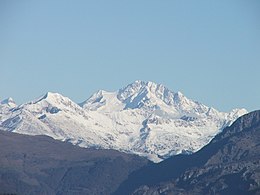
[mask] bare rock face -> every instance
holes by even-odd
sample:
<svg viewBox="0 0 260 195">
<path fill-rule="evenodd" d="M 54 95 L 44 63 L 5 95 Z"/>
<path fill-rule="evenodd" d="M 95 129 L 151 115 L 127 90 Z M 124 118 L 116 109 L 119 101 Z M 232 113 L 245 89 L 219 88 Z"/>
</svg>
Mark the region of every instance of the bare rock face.
<svg viewBox="0 0 260 195">
<path fill-rule="evenodd" d="M 260 194 L 260 111 L 256 111 L 245 115 L 236 120 L 231 126 L 226 128 L 206 146 L 196 153 L 187 156 L 181 155 L 171 158 L 155 166 L 148 166 L 130 175 L 128 180 L 121 185 L 116 194 L 124 193 L 127 194 L 175 194 L 229 194 Z M 137 176 L 143 177 L 143 181 L 136 181 Z M 148 174 L 146 178 L 144 174 Z"/>
</svg>

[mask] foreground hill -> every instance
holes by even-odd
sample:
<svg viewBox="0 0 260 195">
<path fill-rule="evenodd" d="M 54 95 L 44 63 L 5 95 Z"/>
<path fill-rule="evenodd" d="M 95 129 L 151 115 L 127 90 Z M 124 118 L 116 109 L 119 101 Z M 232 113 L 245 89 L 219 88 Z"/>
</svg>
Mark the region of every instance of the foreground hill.
<svg viewBox="0 0 260 195">
<path fill-rule="evenodd" d="M 21 195 L 40 194 L 63 194 L 111 194 L 128 175 L 133 171 L 145 165 L 147 160 L 134 155 L 130 155 L 111 150 L 98 150 L 81 148 L 68 143 L 58 141 L 46 136 L 35 136 L 21 135 L 4 131 L 0 131 L 0 194 L 17 194 Z"/>
<path fill-rule="evenodd" d="M 131 174 L 128 179 L 122 184 L 115 194 L 151 194 L 155 195 L 160 194 L 197 194 L 195 195 L 204 194 L 260 194 L 260 111 L 256 111 L 245 115 L 236 120 L 231 126 L 226 128 L 218 135 L 206 146 L 196 153 L 189 155 L 179 155 L 166 160 L 158 164 L 149 165 Z"/>
</svg>

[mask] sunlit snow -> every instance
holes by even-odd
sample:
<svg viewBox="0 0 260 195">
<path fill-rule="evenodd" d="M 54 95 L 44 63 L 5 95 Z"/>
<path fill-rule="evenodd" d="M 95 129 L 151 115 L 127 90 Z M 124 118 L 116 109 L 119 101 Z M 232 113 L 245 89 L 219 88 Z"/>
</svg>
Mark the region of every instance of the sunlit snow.
<svg viewBox="0 0 260 195">
<path fill-rule="evenodd" d="M 101 90 L 94 94 L 87 100 L 80 104 L 76 104 L 68 98 L 56 93 L 48 93 L 42 97 L 32 102 L 21 105 L 18 108 L 10 99 L 9 104 L 5 102 L 0 104 L 0 128 L 4 130 L 33 135 L 47 135 L 63 141 L 69 141 L 82 147 L 108 148 L 144 156 L 153 161 L 158 162 L 170 156 L 182 153 L 190 153 L 198 150 L 205 145 L 218 133 L 226 126 L 230 125 L 235 119 L 248 112 L 244 109 L 235 109 L 228 113 L 220 112 L 215 109 L 189 99 L 179 92 L 176 93 L 171 91 L 162 85 L 151 82 L 137 81 L 115 92 L 108 92 Z"/>
</svg>

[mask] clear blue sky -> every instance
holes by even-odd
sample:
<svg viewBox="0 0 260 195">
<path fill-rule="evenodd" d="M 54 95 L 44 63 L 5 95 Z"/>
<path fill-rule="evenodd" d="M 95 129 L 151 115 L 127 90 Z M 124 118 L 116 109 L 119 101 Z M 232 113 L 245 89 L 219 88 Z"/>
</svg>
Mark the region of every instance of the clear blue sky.
<svg viewBox="0 0 260 195">
<path fill-rule="evenodd" d="M 227 111 L 236 107 L 244 107 L 250 111 L 260 108 L 260 0 L 192 0 L 188 1 L 176 0 L 141 0 L 124 1 L 120 0 L 64 1 L 60 0 L 56 1 L 50 0 L 39 1 L 35 0 L 0 0 L 0 99 L 12 96 L 19 104 L 36 98 L 48 91 L 58 92 L 69 97 L 76 102 L 81 102 L 99 89 L 114 91 L 136 80 L 143 80 L 161 83 L 174 91 L 181 91 L 188 97 L 223 111 Z"/>
</svg>

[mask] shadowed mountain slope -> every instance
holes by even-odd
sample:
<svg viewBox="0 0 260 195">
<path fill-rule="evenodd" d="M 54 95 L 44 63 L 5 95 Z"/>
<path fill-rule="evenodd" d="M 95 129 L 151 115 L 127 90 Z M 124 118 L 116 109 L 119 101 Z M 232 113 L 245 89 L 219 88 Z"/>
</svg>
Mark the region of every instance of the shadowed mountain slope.
<svg viewBox="0 0 260 195">
<path fill-rule="evenodd" d="M 134 170 L 143 166 L 147 163 L 146 159 L 134 155 L 130 155 L 111 150 L 98 150 L 81 148 L 68 143 L 58 141 L 46 136 L 33 136 L 21 135 L 4 131 L 0 131 L 0 194 L 6 193 L 23 194 L 85 194 L 111 194 L 128 175 Z"/>
</svg>

